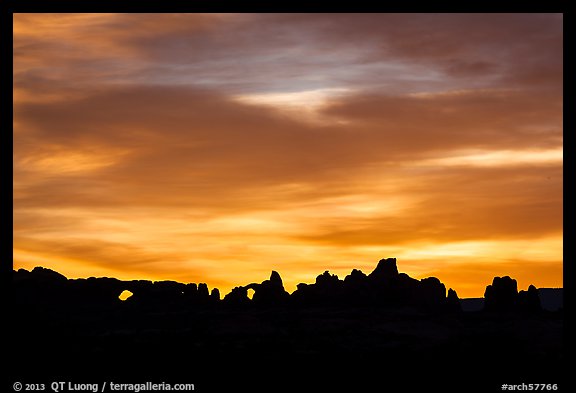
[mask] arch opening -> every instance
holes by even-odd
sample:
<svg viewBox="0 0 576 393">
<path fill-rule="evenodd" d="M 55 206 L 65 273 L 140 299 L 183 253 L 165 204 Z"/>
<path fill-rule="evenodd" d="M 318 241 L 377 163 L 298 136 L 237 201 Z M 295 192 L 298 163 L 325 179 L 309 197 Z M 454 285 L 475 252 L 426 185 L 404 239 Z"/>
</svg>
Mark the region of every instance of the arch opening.
<svg viewBox="0 0 576 393">
<path fill-rule="evenodd" d="M 124 301 L 126 300 L 132 296 L 133 296 L 133 293 L 127 290 L 123 290 L 121 294 L 117 297 L 122 301 Z"/>
</svg>

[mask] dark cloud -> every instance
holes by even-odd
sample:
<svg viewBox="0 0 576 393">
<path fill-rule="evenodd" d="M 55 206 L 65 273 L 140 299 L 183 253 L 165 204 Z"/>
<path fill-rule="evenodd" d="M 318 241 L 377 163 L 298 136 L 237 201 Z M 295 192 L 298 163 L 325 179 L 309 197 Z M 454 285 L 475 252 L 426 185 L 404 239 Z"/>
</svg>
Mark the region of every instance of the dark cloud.
<svg viewBox="0 0 576 393">
<path fill-rule="evenodd" d="M 554 14 L 256 14 L 228 15 L 168 14 L 154 15 L 119 14 L 74 22 L 74 17 L 57 15 L 52 23 L 46 23 L 45 16 L 18 16 L 19 25 L 46 31 L 45 35 L 17 35 L 15 42 L 15 54 L 23 65 L 48 60 L 53 67 L 35 67 L 33 74 L 56 77 L 62 85 L 126 81 L 137 83 L 189 84 L 207 86 L 228 92 L 273 91 L 299 90 L 307 88 L 338 87 L 361 88 L 378 87 L 397 92 L 445 90 L 447 82 L 454 88 L 507 86 L 529 88 L 550 86 L 560 89 L 562 77 L 562 16 Z M 72 38 L 60 29 L 55 28 L 63 17 L 75 34 Z M 67 73 L 55 72 L 54 66 L 65 69 Z M 72 82 L 69 76 L 76 76 L 79 80 Z"/>
</svg>

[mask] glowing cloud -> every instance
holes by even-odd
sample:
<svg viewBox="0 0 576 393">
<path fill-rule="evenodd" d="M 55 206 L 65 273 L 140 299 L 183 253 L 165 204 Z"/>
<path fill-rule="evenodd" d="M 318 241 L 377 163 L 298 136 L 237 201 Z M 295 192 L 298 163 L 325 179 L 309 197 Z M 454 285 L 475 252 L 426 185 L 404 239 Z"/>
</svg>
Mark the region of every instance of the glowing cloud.
<svg viewBox="0 0 576 393">
<path fill-rule="evenodd" d="M 233 286 L 262 281 L 277 269 L 289 291 L 328 269 L 342 277 L 357 267 L 368 273 L 382 257 L 398 257 L 399 269 L 419 278 L 434 274 L 463 296 L 480 296 L 495 274 L 516 276 L 520 285 L 562 286 L 563 157 L 562 90 L 562 14 L 14 14 L 14 244 L 14 268 L 50 267 L 69 277 L 112 276 L 119 278 L 205 282 L 226 294 Z"/>
</svg>

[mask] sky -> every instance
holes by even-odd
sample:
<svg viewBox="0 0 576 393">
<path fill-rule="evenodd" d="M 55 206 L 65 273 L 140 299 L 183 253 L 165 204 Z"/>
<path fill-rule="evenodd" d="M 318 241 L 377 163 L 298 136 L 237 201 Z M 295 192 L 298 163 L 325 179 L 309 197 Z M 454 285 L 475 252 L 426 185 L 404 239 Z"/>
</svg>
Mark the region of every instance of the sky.
<svg viewBox="0 0 576 393">
<path fill-rule="evenodd" d="M 381 258 L 397 257 L 399 271 L 419 279 L 435 275 L 461 297 L 481 297 L 494 276 L 510 275 L 520 287 L 562 287 L 563 241 L 562 14 L 93 14 L 14 14 L 13 61 L 13 237 L 14 269 L 46 266 L 71 278 L 96 277 L 204 282 L 226 294 L 235 286 L 266 280 L 273 269 L 279 272 L 289 292 L 327 270 L 343 279 L 354 267 L 369 274 Z"/>
</svg>

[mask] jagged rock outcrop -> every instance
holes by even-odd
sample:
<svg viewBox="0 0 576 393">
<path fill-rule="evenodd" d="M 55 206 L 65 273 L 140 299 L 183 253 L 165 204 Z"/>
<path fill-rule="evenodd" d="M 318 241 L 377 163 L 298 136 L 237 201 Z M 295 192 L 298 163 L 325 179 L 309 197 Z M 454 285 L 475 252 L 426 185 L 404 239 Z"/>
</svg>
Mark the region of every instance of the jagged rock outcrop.
<svg viewBox="0 0 576 393">
<path fill-rule="evenodd" d="M 291 301 L 295 304 L 300 306 L 303 305 L 310 305 L 314 303 L 317 297 L 315 294 L 314 286 L 310 284 L 304 283 L 297 284 L 297 288 L 290 296 Z"/>
<path fill-rule="evenodd" d="M 382 306 L 393 307 L 406 306 L 427 307 L 429 302 L 425 298 L 423 291 L 431 291 L 431 289 L 424 289 L 424 287 L 432 286 L 432 284 L 423 284 L 418 280 L 411 277 L 404 273 L 398 273 L 396 258 L 387 258 L 379 261 L 376 267 L 367 277 L 371 289 L 372 299 L 372 303 Z"/>
<path fill-rule="evenodd" d="M 484 310 L 488 311 L 510 311 L 515 309 L 517 305 L 517 301 L 518 293 L 516 280 L 508 276 L 502 277 L 494 277 L 492 284 L 487 286 L 484 294 L 485 302 Z"/>
<path fill-rule="evenodd" d="M 522 290 L 518 292 L 516 280 L 507 276 L 502 277 L 494 277 L 492 284 L 487 286 L 484 295 L 484 311 L 495 312 L 522 312 L 533 313 L 542 311 L 542 308 L 539 291 L 534 285 L 530 285 L 526 291 Z"/>
<path fill-rule="evenodd" d="M 372 296 L 372 292 L 366 274 L 357 269 L 353 269 L 349 275 L 345 277 L 343 285 L 343 291 L 345 294 L 344 303 L 350 305 L 356 305 L 369 304 Z"/>
<path fill-rule="evenodd" d="M 518 294 L 517 305 L 519 310 L 522 311 L 532 313 L 542 311 L 542 307 L 541 302 L 537 288 L 533 285 L 530 285 L 527 291 L 521 290 Z"/>
<path fill-rule="evenodd" d="M 284 304 L 289 298 L 289 294 L 285 291 L 282 280 L 278 272 L 272 271 L 269 281 L 268 279 L 259 284 L 251 284 L 247 287 L 255 290 L 252 300 L 255 305 L 263 305 L 267 306 Z"/>
<path fill-rule="evenodd" d="M 461 303 L 456 291 L 451 288 L 448 291 L 446 301 L 446 311 L 451 312 L 461 312 L 462 310 Z"/>
<path fill-rule="evenodd" d="M 389 282 L 398 277 L 399 275 L 396 262 L 396 258 L 389 258 L 385 259 L 382 259 L 378 262 L 377 267 L 367 276 L 370 280 L 378 282 Z"/>
<path fill-rule="evenodd" d="M 291 295 L 285 290 L 281 276 L 277 271 L 272 271 L 270 277 L 262 282 L 236 287 L 222 299 L 219 290 L 215 288 L 210 292 L 206 283 L 194 283 L 184 284 L 173 281 L 159 281 L 155 282 L 144 280 L 122 281 L 112 278 L 68 279 L 59 273 L 49 269 L 37 267 L 30 271 L 22 269 L 13 272 L 15 295 L 21 304 L 48 305 L 52 307 L 98 308 L 123 307 L 137 307 L 183 309 L 190 307 L 212 307 L 221 303 L 235 307 L 278 306 L 302 307 L 315 306 L 365 306 L 418 308 L 433 311 L 462 312 L 460 299 L 453 289 L 446 290 L 445 286 L 437 277 L 429 277 L 418 280 L 405 273 L 399 273 L 395 257 L 379 260 L 373 271 L 367 274 L 355 268 L 342 281 L 338 276 L 327 271 L 317 276 L 313 284 L 298 283 L 296 290 Z M 525 291 L 518 292 L 516 281 L 508 276 L 494 278 L 492 284 L 486 287 L 484 307 L 486 311 L 510 311 L 537 312 L 542 310 L 538 289 L 532 285 Z M 119 301 L 118 297 L 126 289 L 134 295 L 124 302 Z M 247 296 L 250 289 L 255 290 L 252 299 Z"/>
<path fill-rule="evenodd" d="M 366 278 L 367 276 L 362 271 L 357 269 L 353 269 L 350 274 L 345 277 L 344 281 L 346 285 L 351 286 L 359 285 L 363 286 L 366 285 Z"/>
<path fill-rule="evenodd" d="M 173 281 L 159 281 L 155 282 L 144 280 L 123 281 L 109 277 L 70 279 L 49 269 L 37 267 L 30 271 L 22 269 L 13 272 L 14 286 L 14 294 L 18 301 L 25 304 L 49 305 L 51 307 L 61 307 L 82 309 L 89 308 L 115 307 L 123 303 L 127 307 L 184 307 L 188 305 L 205 306 L 216 303 L 220 300 L 218 291 L 209 296 L 207 284 L 185 284 Z M 134 294 L 124 302 L 119 301 L 119 296 L 125 289 Z"/>
<path fill-rule="evenodd" d="M 333 274 L 326 270 L 325 272 L 317 276 L 314 284 L 298 284 L 297 289 L 292 295 L 291 297 L 296 304 L 304 306 L 319 305 L 330 305 L 341 304 L 344 296 L 344 290 L 343 281 L 340 280 L 337 275 Z"/>
<path fill-rule="evenodd" d="M 22 268 L 15 271 L 13 271 L 13 280 L 18 283 L 28 280 L 33 280 L 36 282 L 58 282 L 62 283 L 68 280 L 65 276 L 53 270 L 46 268 L 38 266 L 31 271 Z"/>
<path fill-rule="evenodd" d="M 330 274 L 329 270 L 317 276 L 315 282 L 316 287 L 318 288 L 319 294 L 328 296 L 329 297 L 336 297 L 342 286 L 342 282 L 339 280 L 338 276 L 334 274 Z"/>
<path fill-rule="evenodd" d="M 64 282 L 68 279 L 63 275 L 50 269 L 41 267 L 36 267 L 30 272 L 30 276 L 37 280 L 48 281 L 57 281 Z"/>
<path fill-rule="evenodd" d="M 223 300 L 224 303 L 229 306 L 245 306 L 250 304 L 251 300 L 248 296 L 248 288 L 244 286 L 239 286 L 232 289 L 231 292 L 226 295 Z"/>
<path fill-rule="evenodd" d="M 398 273 L 396 258 L 387 258 L 379 261 L 375 269 L 368 276 L 355 268 L 342 282 L 337 276 L 326 271 L 317 277 L 314 284 L 299 284 L 296 291 L 291 296 L 295 303 L 303 306 L 314 305 L 373 305 L 391 307 L 399 307 L 406 306 L 424 308 L 432 310 L 441 310 L 446 308 L 446 287 L 438 278 L 431 277 L 418 280 L 410 277 L 404 273 Z M 459 305 L 457 297 L 451 300 Z"/>
<path fill-rule="evenodd" d="M 435 308 L 439 308 L 444 306 L 446 302 L 446 289 L 444 284 L 440 282 L 439 278 L 433 277 L 429 277 L 420 280 L 420 297 L 419 301 L 429 307 Z"/>
<path fill-rule="evenodd" d="M 206 283 L 199 283 L 198 288 L 198 296 L 201 301 L 206 301 L 209 297 L 209 292 L 208 287 Z"/>
<path fill-rule="evenodd" d="M 252 283 L 245 286 L 236 287 L 228 294 L 223 299 L 225 304 L 233 306 L 244 306 L 248 305 L 259 306 L 275 306 L 285 304 L 288 300 L 290 296 L 288 292 L 285 291 L 282 280 L 278 272 L 272 271 L 270 278 L 260 283 Z M 248 296 L 248 290 L 255 290 L 251 300 Z"/>
<path fill-rule="evenodd" d="M 220 293 L 218 288 L 213 288 L 210 294 L 210 299 L 212 302 L 216 302 L 220 301 Z"/>
</svg>

